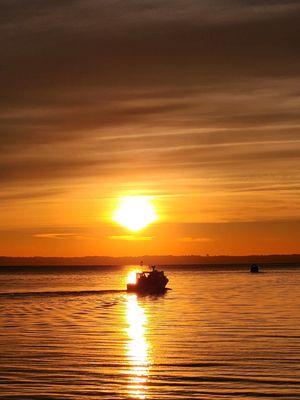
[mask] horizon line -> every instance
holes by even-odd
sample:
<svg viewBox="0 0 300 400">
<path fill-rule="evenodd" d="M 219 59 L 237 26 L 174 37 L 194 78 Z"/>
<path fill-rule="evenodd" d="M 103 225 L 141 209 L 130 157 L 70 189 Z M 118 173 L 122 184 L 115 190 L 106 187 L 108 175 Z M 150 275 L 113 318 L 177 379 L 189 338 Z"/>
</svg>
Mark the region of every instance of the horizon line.
<svg viewBox="0 0 300 400">
<path fill-rule="evenodd" d="M 136 255 L 127 255 L 129 256 L 123 255 L 119 256 L 99 255 L 72 256 L 42 256 L 38 255 L 30 256 L 22 256 L 0 255 L 0 259 L 7 258 L 24 258 L 28 259 L 37 258 L 48 259 L 46 258 L 57 259 L 67 259 L 76 258 L 80 259 L 87 258 L 111 258 L 115 259 L 124 258 L 140 258 L 138 259 L 153 257 L 172 257 L 176 258 L 185 257 L 200 257 L 204 258 L 223 257 L 269 257 L 292 256 L 300 256 L 300 253 L 271 253 L 265 254 L 254 253 L 250 254 L 239 255 L 233 254 L 213 254 L 215 255 L 208 254 L 202 255 L 204 254 L 182 254 L 178 255 L 166 254 L 157 254 L 149 255 L 151 254 L 140 255 L 134 256 Z"/>
</svg>

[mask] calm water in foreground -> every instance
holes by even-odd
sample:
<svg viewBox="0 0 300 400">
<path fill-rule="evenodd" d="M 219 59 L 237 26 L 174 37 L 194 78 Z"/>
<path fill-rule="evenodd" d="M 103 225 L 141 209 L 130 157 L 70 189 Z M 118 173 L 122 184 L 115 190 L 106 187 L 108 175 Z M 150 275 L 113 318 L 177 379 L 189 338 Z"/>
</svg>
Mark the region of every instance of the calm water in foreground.
<svg viewBox="0 0 300 400">
<path fill-rule="evenodd" d="M 300 399 L 300 269 L 268 270 L 261 274 L 249 274 L 243 267 L 234 271 L 166 270 L 172 290 L 162 297 L 139 297 L 119 291 L 124 288 L 129 267 L 121 269 L 42 273 L 22 273 L 0 274 L 0 399 L 21 399 L 164 399 Z"/>
</svg>

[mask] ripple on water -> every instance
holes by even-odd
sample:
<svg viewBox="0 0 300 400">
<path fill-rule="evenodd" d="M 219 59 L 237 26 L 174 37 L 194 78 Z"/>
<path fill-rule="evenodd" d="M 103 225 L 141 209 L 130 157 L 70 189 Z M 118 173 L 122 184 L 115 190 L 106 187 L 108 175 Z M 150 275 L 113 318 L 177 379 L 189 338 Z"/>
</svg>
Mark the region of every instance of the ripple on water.
<svg viewBox="0 0 300 400">
<path fill-rule="evenodd" d="M 47 291 L 65 292 L 69 290 L 69 295 L 30 295 L 29 287 L 10 287 L 10 291 L 27 292 L 25 296 L 1 296 L 1 317 L 0 342 L 0 399 L 9 399 L 141 399 L 283 399 L 300 399 L 300 331 L 299 316 L 300 302 L 294 283 L 300 283 L 300 272 L 294 270 L 284 274 L 284 279 L 275 271 L 269 271 L 258 278 L 236 271 L 227 274 L 177 270 L 170 272 L 173 290 L 161 298 L 145 297 L 140 298 L 118 291 L 101 291 L 110 280 L 116 289 L 121 286 L 119 275 L 111 271 L 106 271 L 97 275 L 82 274 L 73 278 L 68 289 L 65 281 L 66 277 L 54 276 L 52 287 L 48 276 L 44 277 Z M 96 293 L 91 294 L 89 284 L 97 281 Z M 40 276 L 33 286 L 35 291 L 44 279 Z M 14 275 L 14 286 L 18 281 Z M 6 276 L 6 285 L 10 279 Z"/>
</svg>

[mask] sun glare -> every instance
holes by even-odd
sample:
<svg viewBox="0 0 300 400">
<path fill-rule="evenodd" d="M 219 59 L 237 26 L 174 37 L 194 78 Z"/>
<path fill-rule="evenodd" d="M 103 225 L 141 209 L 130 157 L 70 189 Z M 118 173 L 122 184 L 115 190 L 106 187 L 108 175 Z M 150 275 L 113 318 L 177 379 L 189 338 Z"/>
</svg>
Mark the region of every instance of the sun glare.
<svg viewBox="0 0 300 400">
<path fill-rule="evenodd" d="M 147 317 L 145 311 L 139 304 L 136 295 L 128 296 L 127 309 L 127 320 L 128 326 L 127 331 L 128 335 L 127 352 L 128 361 L 130 366 L 129 374 L 130 376 L 130 381 L 128 387 L 130 398 L 142 400 L 146 398 L 147 382 L 149 371 L 150 362 L 149 355 L 149 346 L 146 339 L 147 323 Z"/>
<path fill-rule="evenodd" d="M 149 198 L 141 196 L 129 196 L 121 198 L 120 203 L 113 216 L 113 220 L 123 226 L 132 231 L 138 231 L 144 228 L 157 220 L 157 216 L 154 207 Z"/>
<path fill-rule="evenodd" d="M 130 284 L 135 284 L 136 282 L 136 271 L 132 271 L 128 274 L 127 279 L 127 283 Z"/>
</svg>

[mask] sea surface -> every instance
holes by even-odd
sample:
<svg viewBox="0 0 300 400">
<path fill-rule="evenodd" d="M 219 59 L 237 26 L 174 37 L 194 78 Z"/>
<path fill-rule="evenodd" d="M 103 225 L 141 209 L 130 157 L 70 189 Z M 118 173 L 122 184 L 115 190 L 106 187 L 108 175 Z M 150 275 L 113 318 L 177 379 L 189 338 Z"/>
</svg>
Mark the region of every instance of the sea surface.
<svg viewBox="0 0 300 400">
<path fill-rule="evenodd" d="M 215 399 L 300 399 L 300 268 L 264 268 L 262 273 L 250 274 L 245 266 L 227 270 L 180 267 L 165 268 L 171 290 L 161 297 L 138 296 L 124 292 L 127 276 L 134 266 L 118 268 L 101 268 L 33 269 L 28 268 L 0 274 L 0 399 L 10 400 L 83 399 Z"/>
</svg>

